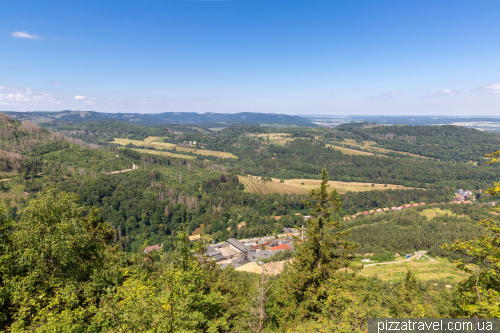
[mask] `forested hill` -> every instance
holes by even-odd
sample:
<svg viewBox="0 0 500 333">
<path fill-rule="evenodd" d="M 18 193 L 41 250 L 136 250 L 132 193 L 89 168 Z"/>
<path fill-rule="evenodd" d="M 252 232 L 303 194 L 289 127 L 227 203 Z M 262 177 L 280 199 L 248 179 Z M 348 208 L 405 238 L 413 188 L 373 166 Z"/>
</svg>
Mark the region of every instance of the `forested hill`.
<svg viewBox="0 0 500 333">
<path fill-rule="evenodd" d="M 229 124 L 241 124 L 245 123 L 260 124 L 289 124 L 303 126 L 316 126 L 308 120 L 301 117 L 281 114 L 261 113 L 246 112 L 233 114 L 207 113 L 201 114 L 193 112 L 181 112 L 183 113 L 169 112 L 150 114 L 128 113 L 102 113 L 91 111 L 67 111 L 53 112 L 3 112 L 18 120 L 28 120 L 35 123 L 62 122 L 76 123 L 97 121 L 116 120 L 142 125 L 177 124 L 192 124 L 209 123 L 215 127 L 220 126 L 226 127 Z"/>
</svg>

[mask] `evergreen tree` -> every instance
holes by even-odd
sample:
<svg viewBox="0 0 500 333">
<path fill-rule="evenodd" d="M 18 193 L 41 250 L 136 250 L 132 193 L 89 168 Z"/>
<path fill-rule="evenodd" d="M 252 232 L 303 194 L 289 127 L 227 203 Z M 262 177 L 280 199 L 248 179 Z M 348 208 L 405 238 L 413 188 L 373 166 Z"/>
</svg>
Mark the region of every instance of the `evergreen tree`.
<svg viewBox="0 0 500 333">
<path fill-rule="evenodd" d="M 329 192 L 327 172 L 324 168 L 321 173 L 322 181 L 320 187 L 309 192 L 311 201 L 304 201 L 305 205 L 310 208 L 311 218 L 307 220 L 307 226 L 305 230 L 306 239 L 302 243 L 298 237 L 296 243 L 296 256 L 281 282 L 281 290 L 277 291 L 277 301 L 283 312 L 282 317 L 283 323 L 317 317 L 321 314 L 322 303 L 326 300 L 327 295 L 325 283 L 337 274 L 346 274 L 342 270 L 349 268 L 353 257 L 352 252 L 357 245 L 344 240 L 349 234 L 349 230 L 340 230 L 340 222 L 334 218 L 338 215 L 342 203 L 336 190 Z"/>
</svg>

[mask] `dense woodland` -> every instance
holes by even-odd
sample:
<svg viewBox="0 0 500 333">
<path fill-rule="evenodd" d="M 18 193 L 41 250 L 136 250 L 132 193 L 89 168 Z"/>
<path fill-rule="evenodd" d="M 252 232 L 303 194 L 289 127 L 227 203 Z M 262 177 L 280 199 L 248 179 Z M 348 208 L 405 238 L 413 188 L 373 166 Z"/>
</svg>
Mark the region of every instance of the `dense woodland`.
<svg viewBox="0 0 500 333">
<path fill-rule="evenodd" d="M 473 240 L 495 234 L 499 217 L 489 212 L 488 206 L 448 204 L 457 188 L 474 190 L 478 202 L 494 201 L 496 191 L 484 191 L 499 179 L 500 172 L 482 156 L 498 149 L 499 135 L 451 126 L 379 126 L 372 124 L 345 125 L 333 129 L 290 127 L 280 129 L 254 126 L 234 126 L 218 131 L 192 125 L 168 125 L 145 127 L 114 121 L 87 123 L 46 123 L 44 129 L 28 122 L 20 123 L 0 113 L 0 194 L 2 198 L 0 261 L 1 326 L 8 331 L 38 331 L 109 332 L 123 331 L 196 332 L 288 331 L 305 332 L 318 328 L 349 332 L 365 329 L 367 317 L 404 317 L 497 316 L 491 303 L 480 304 L 470 291 L 475 276 L 450 290 L 438 281 L 437 285 L 420 283 L 409 271 L 404 281 L 394 284 L 361 276 L 356 268 L 340 270 L 355 265 L 356 254 L 373 253 L 381 257 L 426 250 L 431 254 L 462 262 L 465 271 L 482 262 L 468 247 L 479 246 Z M 222 270 L 214 263 L 198 259 L 203 252 L 200 242 L 190 243 L 185 238 L 198 228 L 212 241 L 279 234 L 283 227 L 302 226 L 302 216 L 313 213 L 306 226 L 308 241 L 269 261 L 296 258 L 280 276 L 257 276 L 230 268 Z M 281 179 L 299 178 L 320 179 L 325 167 L 331 180 L 404 185 L 406 189 L 328 194 L 323 188 L 308 195 L 249 193 L 238 179 L 238 174 Z M 150 136 L 162 137 L 164 142 L 178 144 L 195 140 L 200 148 L 234 153 L 238 159 L 201 156 L 191 159 L 145 154 L 110 143 L 115 137 L 141 141 Z M 413 202 L 444 203 L 432 207 L 453 211 L 453 215 L 440 215 L 429 219 L 419 214 L 425 207 L 356 218 L 340 223 L 343 216 L 378 208 L 397 206 Z M 431 158 L 410 157 L 399 153 L 368 156 L 345 154 L 326 144 L 341 144 L 343 139 L 375 141 L 377 146 Z M 485 266 L 481 278 L 490 279 L 484 286 L 487 302 L 495 300 L 497 284 L 490 267 Z M 289 134 L 295 140 L 277 145 L 264 136 L 251 136 L 276 132 Z M 153 244 L 163 244 L 162 251 L 143 254 L 142 249 Z M 323 194 L 325 204 L 311 210 L 310 202 L 320 202 Z M 131 169 L 133 164 L 139 169 L 120 173 L 111 172 Z M 240 230 L 235 226 L 244 221 L 248 225 Z M 492 225 L 476 223 L 490 218 Z"/>
</svg>

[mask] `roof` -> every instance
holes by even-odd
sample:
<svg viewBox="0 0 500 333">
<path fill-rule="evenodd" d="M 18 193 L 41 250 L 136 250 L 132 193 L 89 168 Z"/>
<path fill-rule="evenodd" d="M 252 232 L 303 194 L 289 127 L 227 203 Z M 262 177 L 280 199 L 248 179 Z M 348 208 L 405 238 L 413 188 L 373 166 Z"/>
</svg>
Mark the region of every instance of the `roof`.
<svg viewBox="0 0 500 333">
<path fill-rule="evenodd" d="M 228 243 L 241 252 L 245 252 L 248 251 L 248 247 L 243 244 L 237 240 L 233 238 L 231 238 L 227 240 L 227 244 Z"/>
<path fill-rule="evenodd" d="M 399 208 L 395 207 L 391 207 L 391 210 L 397 210 Z"/>
<path fill-rule="evenodd" d="M 224 260 L 227 258 L 221 254 L 219 254 L 213 257 L 218 261 L 220 260 Z"/>
<path fill-rule="evenodd" d="M 286 244 L 283 244 L 276 246 L 270 248 L 271 251 L 284 250 L 291 250 L 290 246 L 289 245 L 285 243 Z"/>
<path fill-rule="evenodd" d="M 153 250 L 160 251 L 162 246 L 158 244 L 157 244 L 155 245 L 154 245 L 147 247 L 144 249 L 144 253 L 148 253 L 152 251 Z"/>
<path fill-rule="evenodd" d="M 276 221 L 277 220 L 281 218 L 281 216 L 275 216 Z"/>
<path fill-rule="evenodd" d="M 220 255 L 222 254 L 221 251 L 215 250 L 210 250 L 212 251 L 207 251 L 205 254 L 206 256 L 211 257 L 218 256 L 216 255 Z"/>
</svg>

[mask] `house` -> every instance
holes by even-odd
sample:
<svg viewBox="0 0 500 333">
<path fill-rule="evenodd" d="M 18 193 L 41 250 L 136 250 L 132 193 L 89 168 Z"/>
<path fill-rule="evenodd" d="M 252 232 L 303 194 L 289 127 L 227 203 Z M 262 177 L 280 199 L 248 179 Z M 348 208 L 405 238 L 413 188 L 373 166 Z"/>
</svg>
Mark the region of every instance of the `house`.
<svg viewBox="0 0 500 333">
<path fill-rule="evenodd" d="M 375 210 L 370 210 L 369 213 L 371 214 L 375 213 Z"/>
<path fill-rule="evenodd" d="M 357 216 L 362 214 L 364 213 L 359 212 L 354 215 Z"/>
<path fill-rule="evenodd" d="M 473 201 L 468 200 L 463 202 L 465 204 L 473 203 L 471 202 Z"/>
<path fill-rule="evenodd" d="M 201 238 L 202 238 L 200 234 L 196 234 L 198 235 L 189 236 L 189 241 L 194 241 L 201 240 Z"/>
<path fill-rule="evenodd" d="M 280 216 L 275 216 L 275 219 L 278 220 L 282 217 Z"/>
<path fill-rule="evenodd" d="M 250 249 L 245 245 L 243 244 L 239 241 L 233 238 L 229 238 L 227 241 L 230 247 L 240 252 L 246 252 Z"/>
<path fill-rule="evenodd" d="M 424 206 L 427 204 L 424 202 L 422 202 L 421 201 L 420 206 Z"/>
<path fill-rule="evenodd" d="M 312 217 L 309 215 L 305 215 L 304 217 L 303 215 L 303 220 L 306 221 Z"/>
<path fill-rule="evenodd" d="M 377 209 L 376 212 L 377 214 L 382 213 L 383 213 L 383 210 L 381 209 Z"/>
<path fill-rule="evenodd" d="M 295 216 L 300 216 L 302 214 L 300 213 L 295 213 Z"/>
<path fill-rule="evenodd" d="M 395 211 L 399 210 L 398 207 L 391 207 L 391 211 Z"/>
<path fill-rule="evenodd" d="M 342 219 L 343 221 L 347 221 L 351 219 L 349 218 L 351 217 L 347 216 Z"/>
<path fill-rule="evenodd" d="M 242 222 L 236 226 L 238 227 L 236 228 L 241 229 L 243 227 L 245 227 L 247 225 L 246 222 Z"/>
<path fill-rule="evenodd" d="M 154 250 L 159 251 L 160 251 L 162 247 L 162 243 L 161 245 L 157 244 L 155 245 L 154 245 L 147 247 L 144 249 L 144 253 L 146 253 L 146 254 Z"/>
<path fill-rule="evenodd" d="M 369 259 L 362 259 L 361 262 L 373 262 Z"/>
<path fill-rule="evenodd" d="M 365 216 L 369 215 L 369 212 L 368 211 L 364 211 L 362 214 Z"/>
<path fill-rule="evenodd" d="M 383 208 L 383 210 L 382 208 L 383 212 L 387 212 L 391 210 L 388 208 Z"/>
<path fill-rule="evenodd" d="M 272 252 L 279 250 L 291 250 L 291 247 L 287 244 L 285 244 L 287 243 L 276 246 L 270 248 L 269 250 L 274 251 Z"/>
</svg>

